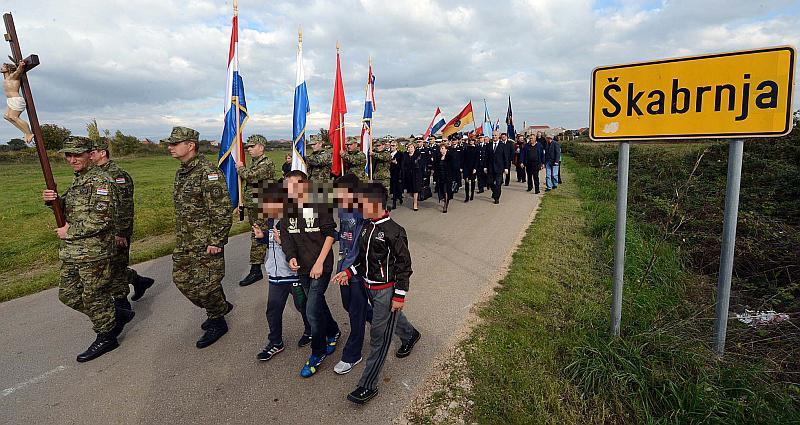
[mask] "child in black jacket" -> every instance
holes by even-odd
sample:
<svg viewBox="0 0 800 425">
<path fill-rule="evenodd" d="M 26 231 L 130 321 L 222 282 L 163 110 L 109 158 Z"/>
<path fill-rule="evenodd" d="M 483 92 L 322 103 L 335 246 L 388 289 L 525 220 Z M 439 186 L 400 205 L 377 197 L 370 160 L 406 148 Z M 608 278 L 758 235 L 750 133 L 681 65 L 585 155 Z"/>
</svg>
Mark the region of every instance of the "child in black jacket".
<svg viewBox="0 0 800 425">
<path fill-rule="evenodd" d="M 348 395 L 348 400 L 358 404 L 364 404 L 376 395 L 379 374 L 388 353 L 393 333 L 397 334 L 402 343 L 395 356 L 401 358 L 407 357 L 420 337 L 420 333 L 411 325 L 402 312 L 412 270 L 407 238 L 405 229 L 393 221 L 386 210 L 388 194 L 381 184 L 372 183 L 366 186 L 363 196 L 359 200 L 365 220 L 359 239 L 359 254 L 352 266 L 334 277 L 334 281 L 340 284 L 346 284 L 352 276 L 357 275 L 362 277 L 373 311 L 370 334 L 370 350 L 365 369 L 356 389 Z"/>
</svg>

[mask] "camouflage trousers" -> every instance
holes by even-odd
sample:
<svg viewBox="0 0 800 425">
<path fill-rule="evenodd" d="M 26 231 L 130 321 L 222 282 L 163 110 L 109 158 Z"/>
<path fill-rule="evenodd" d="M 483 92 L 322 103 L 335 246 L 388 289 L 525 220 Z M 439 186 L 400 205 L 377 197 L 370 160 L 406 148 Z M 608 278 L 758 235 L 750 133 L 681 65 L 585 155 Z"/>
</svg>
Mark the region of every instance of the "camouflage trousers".
<svg viewBox="0 0 800 425">
<path fill-rule="evenodd" d="M 110 292 L 115 299 L 127 298 L 130 292 L 129 285 L 133 284 L 138 277 L 138 273 L 134 270 L 128 267 L 129 263 L 130 247 L 130 238 L 128 238 L 128 245 L 125 247 L 120 247 L 115 244 L 111 262 L 111 285 Z"/>
<path fill-rule="evenodd" d="M 110 259 L 84 263 L 62 263 L 60 271 L 59 300 L 67 306 L 88 316 L 96 333 L 103 333 L 111 331 L 115 324 L 115 311 L 113 299 L 109 291 L 111 279 L 110 270 Z"/>
<path fill-rule="evenodd" d="M 226 299 L 221 283 L 225 273 L 224 250 L 221 254 L 212 255 L 201 252 L 191 252 L 175 250 L 172 255 L 173 261 L 173 281 L 181 293 L 195 305 L 206 310 L 208 317 L 212 319 L 223 317 L 227 310 Z"/>
<path fill-rule="evenodd" d="M 266 255 L 268 246 L 265 244 L 258 244 L 255 235 L 251 230 L 250 237 L 251 246 L 249 255 L 250 255 L 249 265 L 263 265 Z M 252 227 L 254 223 L 258 223 L 262 230 L 267 233 L 268 229 L 266 229 L 266 220 L 258 220 L 256 214 L 255 209 L 252 208 L 248 210 L 248 217 L 251 227 Z"/>
</svg>

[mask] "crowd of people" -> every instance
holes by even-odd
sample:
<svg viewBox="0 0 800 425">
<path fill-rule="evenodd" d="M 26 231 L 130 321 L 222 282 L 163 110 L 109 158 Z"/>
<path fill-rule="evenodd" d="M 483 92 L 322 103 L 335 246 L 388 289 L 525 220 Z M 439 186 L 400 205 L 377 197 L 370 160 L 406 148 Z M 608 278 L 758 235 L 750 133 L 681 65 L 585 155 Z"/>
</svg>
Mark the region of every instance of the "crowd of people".
<svg viewBox="0 0 800 425">
<path fill-rule="evenodd" d="M 351 142 L 341 154 L 343 169 L 340 177 L 332 176 L 332 155 L 319 140 L 305 159 L 307 173 L 284 165 L 279 175 L 266 153 L 266 138 L 255 134 L 245 143 L 252 160 L 235 166 L 253 193 L 246 208 L 251 227 L 250 271 L 238 284 L 245 287 L 263 279 L 262 267 L 266 268 L 269 281 L 266 312 L 268 333 L 266 346 L 255 356 L 266 362 L 286 349 L 282 331 L 283 311 L 290 295 L 303 323 L 304 331 L 296 346 L 310 346 L 311 354 L 300 370 L 301 377 L 310 378 L 318 372 L 324 360 L 335 352 L 341 333 L 325 297 L 329 284 L 338 285 L 351 330 L 334 373 L 344 375 L 361 362 L 366 323 L 370 324 L 369 352 L 357 388 L 346 397 L 359 405 L 376 396 L 380 374 L 394 334 L 402 342 L 394 355 L 400 359 L 409 356 L 422 335 L 402 313 L 413 269 L 406 231 L 389 214 L 409 193 L 414 211 L 435 192 L 445 214 L 452 198 L 464 187 L 464 203 L 474 200 L 474 194 L 490 190 L 495 204 L 499 203 L 503 184 L 508 186 L 513 165 L 518 182 L 528 182 L 528 190 L 539 194 L 539 170 L 546 169 L 546 190 L 555 189 L 559 182 L 560 147 L 557 141 L 540 135 L 526 139 L 521 134 L 514 142 L 498 132 L 490 138 L 465 135 L 447 140 L 415 140 L 404 145 L 378 140 L 369 159 L 361 151 L 359 142 Z M 63 195 L 44 189 L 42 197 L 46 203 L 60 202 L 67 223 L 59 228 L 61 269 L 59 297 L 64 304 L 88 316 L 97 336 L 88 349 L 77 356 L 78 363 L 92 360 L 119 347 L 118 338 L 136 313 L 127 298 L 132 285 L 134 302 L 155 282 L 128 267 L 133 221 L 133 179 L 111 160 L 107 142 L 71 135 L 60 151 L 76 173 L 72 184 Z M 177 244 L 172 253 L 174 285 L 190 302 L 206 311 L 197 348 L 209 347 L 229 331 L 225 316 L 234 309 L 221 284 L 225 274 L 225 247 L 233 220 L 227 181 L 217 165 L 198 153 L 199 132 L 185 127 L 175 127 L 164 141 L 172 157 L 180 162 L 173 187 Z M 339 257 L 334 267 L 333 248 L 337 242 Z M 371 177 L 364 171 L 370 163 Z"/>
</svg>

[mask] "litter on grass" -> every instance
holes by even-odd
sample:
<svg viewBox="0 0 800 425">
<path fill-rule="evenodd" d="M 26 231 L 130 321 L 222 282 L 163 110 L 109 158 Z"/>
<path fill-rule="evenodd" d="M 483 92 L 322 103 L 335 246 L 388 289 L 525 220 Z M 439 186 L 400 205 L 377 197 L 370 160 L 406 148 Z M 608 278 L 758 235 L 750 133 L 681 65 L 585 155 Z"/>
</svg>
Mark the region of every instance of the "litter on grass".
<svg viewBox="0 0 800 425">
<path fill-rule="evenodd" d="M 757 311 L 745 310 L 743 314 L 736 313 L 736 318 L 741 322 L 754 327 L 756 326 L 777 324 L 789 320 L 789 315 L 784 313 L 778 313 L 773 310 L 763 311 Z"/>
</svg>

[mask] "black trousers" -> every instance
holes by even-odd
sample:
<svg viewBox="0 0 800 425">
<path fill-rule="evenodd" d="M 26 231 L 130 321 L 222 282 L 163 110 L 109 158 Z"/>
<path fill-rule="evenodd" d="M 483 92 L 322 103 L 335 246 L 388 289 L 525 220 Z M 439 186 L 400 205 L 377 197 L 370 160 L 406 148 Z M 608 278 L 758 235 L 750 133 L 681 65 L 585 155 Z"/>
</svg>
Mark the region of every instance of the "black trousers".
<svg viewBox="0 0 800 425">
<path fill-rule="evenodd" d="M 474 197 L 475 188 L 476 184 L 476 178 L 474 175 L 472 176 L 465 177 L 464 182 L 465 191 L 466 199 L 468 200 L 473 197 Z"/>
<path fill-rule="evenodd" d="M 292 295 L 295 308 L 301 314 L 304 325 L 304 334 L 311 336 L 311 327 L 306 315 L 306 295 L 301 285 L 294 286 L 290 284 L 277 285 L 269 283 L 268 298 L 266 314 L 269 327 L 269 342 L 277 345 L 283 343 L 282 332 L 283 314 L 287 301 L 289 295 Z"/>
<path fill-rule="evenodd" d="M 532 165 L 526 166 L 526 171 L 528 187 L 528 191 L 529 191 L 535 188 L 535 193 L 539 193 L 540 189 L 540 181 L 539 177 L 540 165 L 538 164 L 534 164 Z"/>
<path fill-rule="evenodd" d="M 477 171 L 477 179 L 478 187 L 479 191 L 483 191 L 487 186 L 488 184 L 487 180 L 487 175 L 482 169 Z"/>
<path fill-rule="evenodd" d="M 509 185 L 510 181 L 510 172 L 511 168 L 509 165 L 509 171 L 505 176 L 504 184 L 507 186 Z"/>
<path fill-rule="evenodd" d="M 524 168 L 520 165 L 516 165 L 517 181 L 520 182 L 526 182 L 526 173 L 525 168 Z"/>
<path fill-rule="evenodd" d="M 496 200 L 500 199 L 502 189 L 503 181 L 503 172 L 499 173 L 491 173 L 489 176 L 490 181 L 490 185 L 492 192 L 492 198 Z"/>
</svg>

